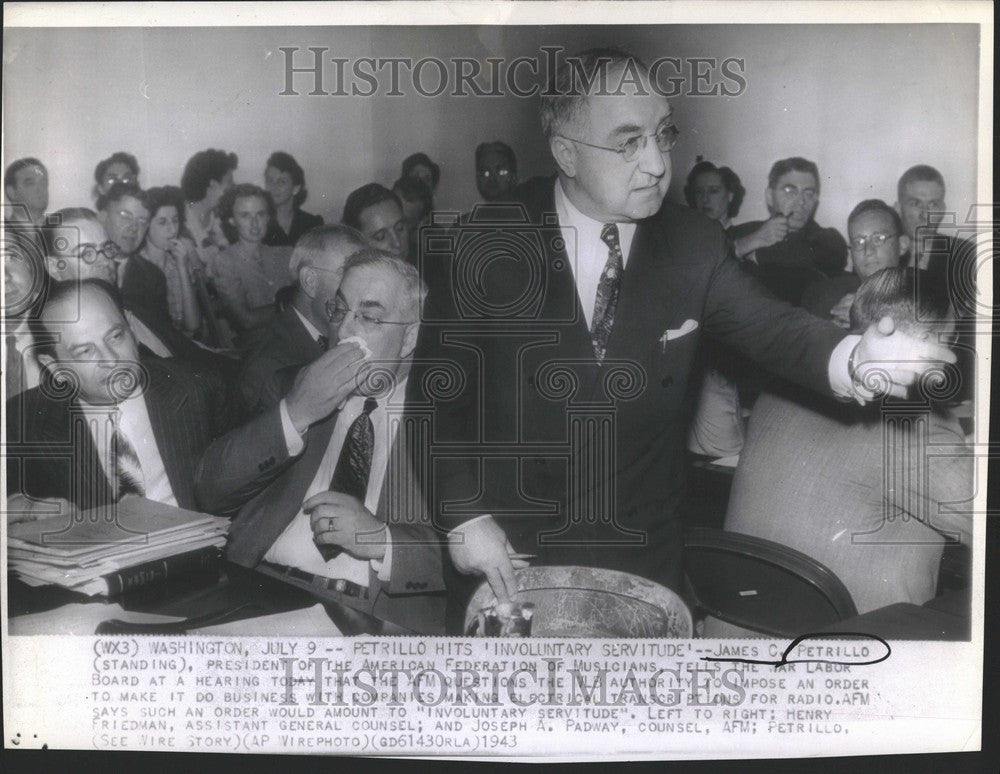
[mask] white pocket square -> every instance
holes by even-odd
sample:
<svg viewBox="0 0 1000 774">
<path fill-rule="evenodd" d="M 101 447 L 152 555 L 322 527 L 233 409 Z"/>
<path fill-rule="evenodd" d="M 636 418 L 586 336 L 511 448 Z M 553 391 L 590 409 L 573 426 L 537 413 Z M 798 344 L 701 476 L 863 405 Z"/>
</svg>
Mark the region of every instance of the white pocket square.
<svg viewBox="0 0 1000 774">
<path fill-rule="evenodd" d="M 696 320 L 689 319 L 684 322 L 680 328 L 674 329 L 667 329 L 660 338 L 659 341 L 664 348 L 669 341 L 675 340 L 696 330 L 699 324 Z"/>
</svg>

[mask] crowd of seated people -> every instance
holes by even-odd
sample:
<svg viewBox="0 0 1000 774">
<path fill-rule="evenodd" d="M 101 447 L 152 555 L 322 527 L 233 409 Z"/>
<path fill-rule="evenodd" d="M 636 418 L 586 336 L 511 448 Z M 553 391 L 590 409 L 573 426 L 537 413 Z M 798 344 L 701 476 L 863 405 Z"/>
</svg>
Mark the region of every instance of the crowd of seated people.
<svg viewBox="0 0 1000 774">
<path fill-rule="evenodd" d="M 34 519 L 57 504 L 64 512 L 94 507 L 134 493 L 173 505 L 235 516 L 227 557 L 301 586 L 341 594 L 347 605 L 419 632 L 442 633 L 443 548 L 412 513 L 394 522 L 383 483 L 393 478 L 411 425 L 393 420 L 420 403 L 420 380 L 410 378 L 428 286 L 419 273 L 420 229 L 429 223 L 442 170 L 424 153 L 409 155 L 392 187 L 373 181 L 349 193 L 338 225 L 301 209 L 307 198 L 305 171 L 291 154 L 279 150 L 267 158 L 260 185 L 236 181 L 240 161 L 234 153 L 209 148 L 190 157 L 176 183 L 142 189 L 136 156 L 120 151 L 99 162 L 94 172 L 94 207 L 68 207 L 48 215 L 48 171 L 37 158 L 18 159 L 5 172 L 6 222 L 4 329 L 8 444 L 72 443 L 91 473 L 84 487 L 72 487 L 68 457 L 8 466 L 9 519 Z M 925 232 L 944 205 L 944 180 L 930 167 L 915 167 L 901 178 L 896 209 L 874 198 L 857 204 L 847 221 L 847 238 L 814 222 L 820 189 L 817 165 L 799 156 L 774 163 L 764 194 L 770 219 L 734 225 L 746 192 L 735 171 L 700 160 L 686 180 L 685 200 L 725 231 L 732 259 L 779 296 L 845 328 L 862 328 L 892 303 L 903 306 L 916 269 L 945 275 Z M 787 498 L 787 515 L 774 519 L 774 481 L 793 480 L 783 462 L 819 466 L 838 449 L 823 442 L 814 461 L 798 446 L 808 438 L 838 437 L 855 452 L 843 463 L 871 473 L 876 436 L 868 416 L 832 417 L 773 390 L 754 402 L 759 385 L 747 390 L 724 349 L 708 355 L 700 408 L 692 422 L 691 450 L 710 457 L 742 454 L 727 528 L 771 538 L 809 553 L 839 573 L 865 610 L 902 599 L 921 602 L 933 591 L 942 540 L 936 538 L 898 560 L 881 544 L 864 561 L 885 570 L 867 577 L 837 551 L 853 534 L 870 532 L 876 512 L 823 515 L 807 506 L 815 496 L 833 504 L 851 473 L 823 479 L 830 492 Z M 500 203 L 518 198 L 518 160 L 510 145 L 497 141 L 480 143 L 473 158 L 481 202 Z M 109 437 L 66 434 L 79 407 L 106 410 L 112 431 Z M 357 374 L 372 359 L 388 368 L 396 389 L 378 401 Z M 909 309 L 905 324 L 945 324 L 950 311 L 928 295 L 928 309 Z M 130 367 L 144 371 L 141 394 L 124 393 L 114 387 Z M 950 443 L 957 431 L 945 407 L 937 406 L 934 425 Z M 963 488 L 967 470 L 949 470 L 942 502 Z M 45 388 L 61 379 L 75 383 L 75 393 Z M 360 473 L 353 461 L 366 442 L 370 451 Z M 852 478 L 853 495 L 870 505 L 872 500 Z M 967 537 L 968 524 L 937 525 Z"/>
</svg>

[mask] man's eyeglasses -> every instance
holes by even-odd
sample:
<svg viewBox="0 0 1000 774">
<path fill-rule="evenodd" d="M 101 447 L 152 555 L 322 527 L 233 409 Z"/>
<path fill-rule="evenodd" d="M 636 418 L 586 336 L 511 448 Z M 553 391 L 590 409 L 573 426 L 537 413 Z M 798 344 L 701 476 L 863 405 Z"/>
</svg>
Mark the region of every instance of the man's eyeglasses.
<svg viewBox="0 0 1000 774">
<path fill-rule="evenodd" d="M 874 233 L 866 237 L 862 236 L 856 237 L 850 240 L 850 247 L 853 252 L 862 253 L 870 246 L 874 249 L 881 247 L 889 240 L 899 236 L 896 234 Z"/>
<path fill-rule="evenodd" d="M 137 217 L 132 213 L 126 210 L 117 210 L 116 215 L 127 225 L 136 225 L 140 228 L 146 228 L 149 224 L 149 218 L 145 216 L 141 216 Z"/>
<path fill-rule="evenodd" d="M 776 189 L 781 192 L 784 196 L 791 198 L 798 198 L 800 194 L 807 203 L 815 202 L 818 197 L 817 190 L 810 188 L 801 189 L 793 184 L 786 184 Z"/>
<path fill-rule="evenodd" d="M 645 150 L 649 137 L 654 137 L 659 152 L 664 153 L 671 152 L 676 143 L 679 131 L 674 125 L 669 124 L 660 128 L 656 133 L 649 135 L 637 135 L 629 138 L 617 147 L 609 147 L 594 144 L 564 135 L 559 135 L 566 139 L 590 147 L 620 154 L 626 162 L 634 161 L 641 152 Z"/>
<path fill-rule="evenodd" d="M 360 324 L 369 328 L 377 328 L 383 325 L 411 325 L 411 322 L 399 321 L 389 321 L 380 319 L 366 312 L 358 312 L 349 308 L 345 303 L 330 300 L 326 302 L 325 307 L 326 314 L 330 323 L 337 326 L 341 325 L 349 313 L 353 314 Z"/>
<path fill-rule="evenodd" d="M 109 240 L 99 246 L 88 243 L 83 244 L 79 246 L 77 255 L 80 260 L 88 264 L 94 264 L 100 257 L 113 262 L 121 252 L 116 243 Z"/>
<path fill-rule="evenodd" d="M 130 184 L 137 182 L 137 178 L 129 174 L 120 176 L 116 175 L 107 175 L 103 181 L 106 186 L 110 188 L 112 186 L 117 183 Z"/>
</svg>

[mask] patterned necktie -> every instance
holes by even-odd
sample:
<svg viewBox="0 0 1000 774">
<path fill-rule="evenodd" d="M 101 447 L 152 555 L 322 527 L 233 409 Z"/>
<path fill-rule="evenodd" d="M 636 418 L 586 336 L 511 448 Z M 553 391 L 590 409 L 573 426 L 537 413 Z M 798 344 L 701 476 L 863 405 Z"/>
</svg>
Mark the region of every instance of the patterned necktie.
<svg viewBox="0 0 1000 774">
<path fill-rule="evenodd" d="M 329 337 L 325 335 L 319 335 L 317 339 L 317 343 L 323 352 L 326 352 L 329 348 Z"/>
<path fill-rule="evenodd" d="M 115 479 L 115 497 L 116 501 L 129 494 L 137 495 L 141 497 L 145 497 L 144 480 L 141 465 L 137 454 L 134 448 L 120 428 L 119 423 L 116 423 L 116 428 L 111 441 L 111 450 L 114 460 L 116 474 Z"/>
<path fill-rule="evenodd" d="M 619 238 L 618 226 L 614 223 L 604 225 L 600 238 L 608 245 L 609 255 L 598 286 L 590 332 L 595 356 L 598 362 L 603 362 L 614 319 L 614 315 L 618 300 L 623 270 L 623 261 Z"/>
<path fill-rule="evenodd" d="M 365 400 L 362 412 L 351 424 L 347 432 L 331 481 L 330 490 L 340 492 L 357 498 L 363 505 L 366 496 L 374 448 L 374 429 L 370 414 L 377 406 L 377 400 L 370 397 Z M 342 547 L 334 545 L 324 545 L 316 544 L 325 561 L 331 560 L 342 552 Z"/>
</svg>

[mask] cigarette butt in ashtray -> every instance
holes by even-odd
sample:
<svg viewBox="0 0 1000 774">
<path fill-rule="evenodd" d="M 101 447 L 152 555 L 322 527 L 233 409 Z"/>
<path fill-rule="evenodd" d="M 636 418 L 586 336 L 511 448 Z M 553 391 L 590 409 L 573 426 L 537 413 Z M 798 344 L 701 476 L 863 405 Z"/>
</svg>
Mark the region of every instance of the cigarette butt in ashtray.
<svg viewBox="0 0 1000 774">
<path fill-rule="evenodd" d="M 352 342 L 357 344 L 361 349 L 363 353 L 364 359 L 371 359 L 373 353 L 372 352 L 366 342 L 361 336 L 353 335 L 340 340 L 339 343 L 348 343 Z"/>
</svg>

